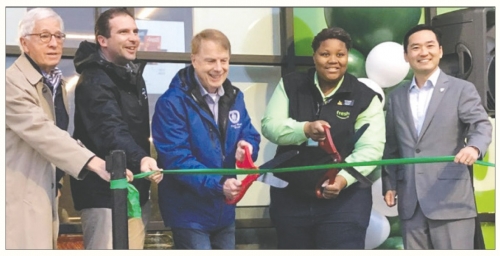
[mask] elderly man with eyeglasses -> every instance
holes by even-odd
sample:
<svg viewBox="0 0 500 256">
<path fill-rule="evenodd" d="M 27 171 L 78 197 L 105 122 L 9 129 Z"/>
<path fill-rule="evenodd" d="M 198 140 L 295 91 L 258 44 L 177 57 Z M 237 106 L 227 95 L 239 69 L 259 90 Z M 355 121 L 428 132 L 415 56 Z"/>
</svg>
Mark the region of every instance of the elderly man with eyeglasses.
<svg viewBox="0 0 500 256">
<path fill-rule="evenodd" d="M 61 60 L 64 37 L 62 19 L 53 10 L 45 8 L 36 8 L 27 12 L 19 23 L 18 33 L 19 43 L 22 54 L 6 71 L 5 108 L 6 135 L 5 176 L 6 195 L 5 202 L 5 241 L 6 249 L 55 249 L 59 228 L 58 221 L 55 178 L 56 180 L 56 166 L 76 179 L 83 179 L 90 171 L 96 173 L 102 180 L 109 181 L 110 176 L 105 167 L 105 162 L 90 151 L 78 144 L 65 130 L 68 124 L 68 119 L 65 86 L 60 70 L 56 67 Z M 127 171 L 128 178 L 133 179 L 132 173 Z"/>
</svg>

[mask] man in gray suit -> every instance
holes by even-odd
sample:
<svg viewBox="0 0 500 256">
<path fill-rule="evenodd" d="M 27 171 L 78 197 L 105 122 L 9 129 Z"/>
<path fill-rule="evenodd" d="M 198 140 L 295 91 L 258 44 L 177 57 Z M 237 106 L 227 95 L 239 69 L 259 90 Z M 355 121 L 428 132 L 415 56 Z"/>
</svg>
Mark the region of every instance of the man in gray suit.
<svg viewBox="0 0 500 256">
<path fill-rule="evenodd" d="M 472 164 L 484 155 L 491 141 L 492 126 L 482 105 L 477 90 L 472 83 L 447 75 L 439 69 L 438 65 L 443 53 L 440 41 L 441 33 L 436 29 L 427 25 L 418 25 L 408 31 L 404 39 L 404 56 L 414 72 L 413 81 L 394 90 L 389 97 L 386 119 L 386 144 L 384 152 L 384 159 L 429 157 L 455 155 L 454 162 L 411 165 L 386 166 L 383 176 L 383 190 L 385 202 L 392 207 L 398 198 L 398 210 L 401 221 L 404 249 L 473 249 L 476 211 L 472 182 L 467 166 Z"/>
</svg>

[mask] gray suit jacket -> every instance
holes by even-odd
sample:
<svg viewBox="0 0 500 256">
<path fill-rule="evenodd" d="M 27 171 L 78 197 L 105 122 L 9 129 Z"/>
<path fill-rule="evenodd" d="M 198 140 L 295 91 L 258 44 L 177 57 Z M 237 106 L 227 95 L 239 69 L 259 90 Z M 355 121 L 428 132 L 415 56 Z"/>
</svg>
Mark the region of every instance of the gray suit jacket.
<svg viewBox="0 0 500 256">
<path fill-rule="evenodd" d="M 430 157 L 455 155 L 465 146 L 476 146 L 483 156 L 491 141 L 492 126 L 482 105 L 477 91 L 474 85 L 470 82 L 452 77 L 441 72 L 439 76 L 430 101 L 420 135 L 417 137 L 409 102 L 409 93 L 410 82 L 394 90 L 389 97 L 386 119 L 386 144 L 384 152 L 384 159 Z M 473 191 L 467 165 L 452 163 L 436 163 L 409 165 L 386 166 L 382 176 L 384 195 L 387 190 L 396 190 L 398 197 L 398 211 L 401 219 L 408 219 L 412 217 L 418 202 L 426 218 L 438 220 L 468 218 L 477 216 Z"/>
</svg>

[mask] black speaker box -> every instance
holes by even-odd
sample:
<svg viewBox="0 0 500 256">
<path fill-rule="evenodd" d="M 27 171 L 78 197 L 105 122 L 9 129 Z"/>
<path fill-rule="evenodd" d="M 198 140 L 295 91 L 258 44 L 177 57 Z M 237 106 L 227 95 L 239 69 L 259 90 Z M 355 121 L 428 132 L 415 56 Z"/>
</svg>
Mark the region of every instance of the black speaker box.
<svg viewBox="0 0 500 256">
<path fill-rule="evenodd" d="M 440 29 L 442 33 L 441 43 L 443 48 L 443 56 L 439 66 L 447 74 L 472 82 L 476 87 L 482 101 L 482 103 L 489 116 L 495 117 L 495 8 L 480 7 L 482 8 L 467 8 L 435 16 L 430 23 Z"/>
</svg>

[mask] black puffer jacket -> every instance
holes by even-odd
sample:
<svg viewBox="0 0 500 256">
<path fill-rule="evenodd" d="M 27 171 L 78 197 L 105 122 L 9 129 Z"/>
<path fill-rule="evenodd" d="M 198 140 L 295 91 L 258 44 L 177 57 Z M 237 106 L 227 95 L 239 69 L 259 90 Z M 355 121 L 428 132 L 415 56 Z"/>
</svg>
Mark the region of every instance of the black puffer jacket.
<svg viewBox="0 0 500 256">
<path fill-rule="evenodd" d="M 74 61 L 77 72 L 81 75 L 77 84 L 75 92 L 75 109 L 74 138 L 79 140 L 90 150 L 103 159 L 108 155 L 111 150 L 124 150 L 126 154 L 127 168 L 135 174 L 140 173 L 140 160 L 144 157 L 150 155 L 150 133 L 148 105 L 148 97 L 142 72 L 146 63 L 136 64 L 130 63 L 130 69 L 110 63 L 101 57 L 96 44 L 85 41 L 80 44 L 76 53 Z M 71 178 L 71 188 L 75 209 L 80 210 L 86 208 L 111 208 L 111 194 L 110 185 L 92 172 L 82 181 Z M 141 206 L 149 199 L 150 182 L 144 179 L 138 179 L 133 181 L 134 186 L 139 190 Z"/>
</svg>

